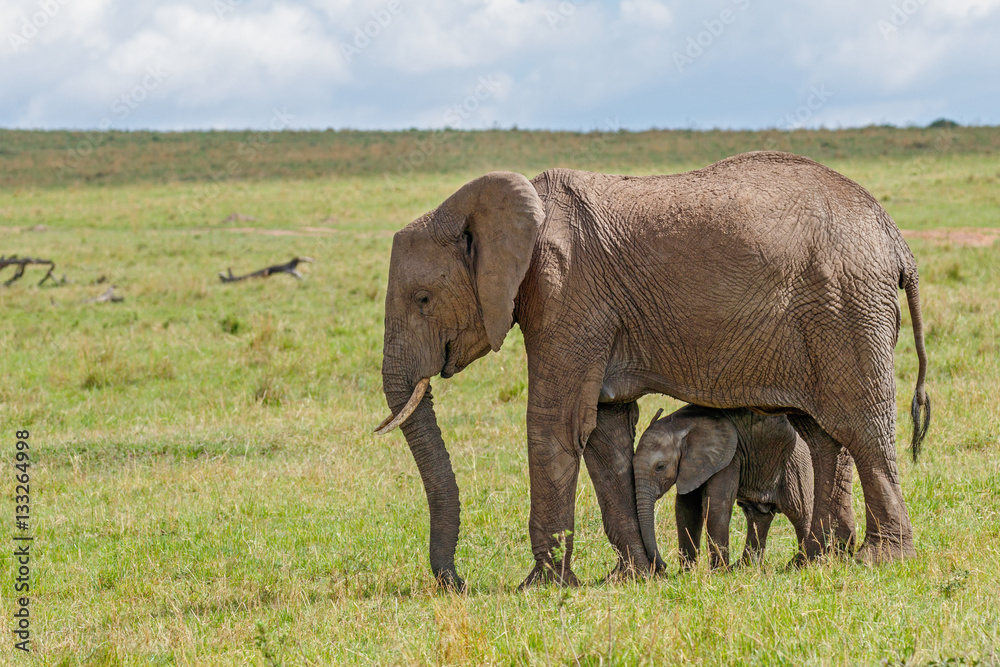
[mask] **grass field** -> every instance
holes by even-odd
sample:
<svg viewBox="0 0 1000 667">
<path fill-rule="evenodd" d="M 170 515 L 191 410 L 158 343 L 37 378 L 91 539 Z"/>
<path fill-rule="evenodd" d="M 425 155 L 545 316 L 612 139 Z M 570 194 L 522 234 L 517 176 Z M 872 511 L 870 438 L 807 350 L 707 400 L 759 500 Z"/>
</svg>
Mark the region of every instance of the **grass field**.
<svg viewBox="0 0 1000 667">
<path fill-rule="evenodd" d="M 34 551 L 31 604 L 34 660 L 12 649 L 13 540 L 0 550 L 4 637 L 0 663 L 86 665 L 345 664 L 1000 664 L 1000 241 L 1000 129 L 908 130 L 871 128 L 841 132 L 751 133 L 287 133 L 251 145 L 243 133 L 109 135 L 67 169 L 59 169 L 81 135 L 0 131 L 0 253 L 50 257 L 67 283 L 35 287 L 45 270 L 34 268 L 0 295 L 0 414 L 6 535 L 13 533 L 15 430 L 30 429 Z M 908 407 L 917 369 L 908 315 L 896 350 L 900 467 L 919 557 L 874 569 L 836 560 L 791 573 L 781 569 L 795 548 L 791 526 L 777 519 L 765 566 L 718 575 L 707 571 L 610 586 L 601 581 L 614 562 L 589 480 L 580 476 L 574 568 L 585 584 L 577 590 L 513 590 L 529 569 L 524 348 L 516 330 L 500 351 L 434 388 L 439 417 L 464 500 L 457 564 L 471 586 L 467 596 L 436 591 L 428 568 L 426 502 L 416 469 L 401 434 L 376 439 L 369 432 L 386 414 L 380 379 L 383 298 L 392 232 L 436 205 L 466 180 L 493 168 L 535 173 L 553 165 L 632 173 L 665 173 L 696 167 L 735 151 L 765 147 L 790 148 L 820 159 L 871 189 L 907 233 L 920 269 L 934 418 L 920 463 L 908 461 Z M 287 276 L 223 285 L 219 271 L 246 272 L 299 255 L 314 257 L 301 283 Z M 672 549 L 672 499 L 658 506 L 661 548 Z M 674 401 L 653 395 L 642 400 L 642 420 Z M 126 299 L 120 303 L 87 303 L 110 284 Z M 742 548 L 742 515 L 734 521 L 734 548 Z M 257 219 L 223 224 L 234 211 Z M 864 505 L 856 483 L 855 504 L 860 523 Z"/>
</svg>

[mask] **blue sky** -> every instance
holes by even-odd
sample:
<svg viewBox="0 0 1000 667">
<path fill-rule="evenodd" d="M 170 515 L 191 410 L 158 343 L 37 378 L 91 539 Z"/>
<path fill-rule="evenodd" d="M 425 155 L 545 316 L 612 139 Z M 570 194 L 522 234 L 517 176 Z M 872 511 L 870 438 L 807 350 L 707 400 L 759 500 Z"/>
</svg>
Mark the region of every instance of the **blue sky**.
<svg viewBox="0 0 1000 667">
<path fill-rule="evenodd" d="M 812 2 L 717 0 L 701 3 L 666 0 L 466 0 L 412 2 L 405 0 L 167 0 L 0 0 L 0 126 L 20 128 L 203 129 L 282 128 L 485 128 L 494 126 L 577 130 L 671 128 L 849 127 L 877 123 L 922 125 L 942 116 L 967 124 L 1000 124 L 1000 0 L 819 0 Z"/>
</svg>

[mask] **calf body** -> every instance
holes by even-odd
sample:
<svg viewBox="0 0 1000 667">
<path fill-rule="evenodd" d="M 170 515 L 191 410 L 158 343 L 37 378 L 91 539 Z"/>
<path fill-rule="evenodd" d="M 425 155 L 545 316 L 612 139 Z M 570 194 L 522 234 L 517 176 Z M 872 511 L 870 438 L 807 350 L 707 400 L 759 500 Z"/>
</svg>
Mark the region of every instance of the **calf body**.
<svg viewBox="0 0 1000 667">
<path fill-rule="evenodd" d="M 647 555 L 652 559 L 657 552 L 652 506 L 673 486 L 677 484 L 676 515 L 681 565 L 688 566 L 697 560 L 703 524 L 707 529 L 713 567 L 729 565 L 729 530 L 733 504 L 739 503 L 747 518 L 748 534 L 742 562 L 757 562 L 762 559 L 771 522 L 775 513 L 784 513 L 793 524 L 801 552 L 804 546 L 812 518 L 813 496 L 813 470 L 808 447 L 783 415 L 763 416 L 746 409 L 716 409 L 689 405 L 661 419 L 658 412 L 640 439 L 633 461 L 639 522 Z"/>
</svg>

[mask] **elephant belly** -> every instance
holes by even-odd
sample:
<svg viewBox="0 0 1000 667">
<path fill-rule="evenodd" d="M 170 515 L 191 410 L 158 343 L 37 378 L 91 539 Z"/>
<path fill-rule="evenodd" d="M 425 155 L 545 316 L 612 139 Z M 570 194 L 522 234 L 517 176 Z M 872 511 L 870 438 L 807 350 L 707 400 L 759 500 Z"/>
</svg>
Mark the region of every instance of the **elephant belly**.
<svg viewBox="0 0 1000 667">
<path fill-rule="evenodd" d="M 759 513 L 772 513 L 777 511 L 777 505 L 778 501 L 776 488 L 767 489 L 763 491 L 755 488 L 748 488 L 741 485 L 737 493 L 737 504 L 741 506 L 749 506 L 756 509 Z"/>
<path fill-rule="evenodd" d="M 606 370 L 599 397 L 599 403 L 625 403 L 634 401 L 647 394 L 655 393 L 667 395 L 684 402 L 693 403 L 707 407 L 723 408 L 744 407 L 742 403 L 724 398 L 720 401 L 717 397 L 711 397 L 705 392 L 700 392 L 695 388 L 662 375 L 648 371 L 626 370 L 612 364 Z"/>
<path fill-rule="evenodd" d="M 658 393 L 670 395 L 684 401 L 684 392 L 664 378 L 653 373 L 630 370 L 617 369 L 611 366 L 606 371 L 599 398 L 599 403 L 625 403 L 634 401 L 643 396 L 652 393 Z"/>
<path fill-rule="evenodd" d="M 639 383 L 632 379 L 619 376 L 617 377 L 606 378 L 602 386 L 599 398 L 599 403 L 622 403 L 631 402 L 650 392 L 639 387 Z"/>
<path fill-rule="evenodd" d="M 748 509 L 753 512 L 759 514 L 774 514 L 778 512 L 778 506 L 774 503 L 770 503 L 748 502 L 742 499 L 737 499 L 737 505 L 744 510 Z"/>
</svg>

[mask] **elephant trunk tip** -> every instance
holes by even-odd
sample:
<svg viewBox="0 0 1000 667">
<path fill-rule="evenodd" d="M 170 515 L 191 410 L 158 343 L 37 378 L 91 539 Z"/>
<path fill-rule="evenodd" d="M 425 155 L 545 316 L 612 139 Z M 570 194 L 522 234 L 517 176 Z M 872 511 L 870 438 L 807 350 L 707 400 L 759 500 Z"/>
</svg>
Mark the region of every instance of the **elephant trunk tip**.
<svg viewBox="0 0 1000 667">
<path fill-rule="evenodd" d="M 378 435 L 386 435 L 401 425 L 413 414 L 423 397 L 430 384 L 430 378 L 422 378 L 415 387 L 409 399 L 400 412 L 394 416 L 391 414 L 374 429 L 374 433 Z"/>
<path fill-rule="evenodd" d="M 650 562 L 655 564 L 662 563 L 662 559 L 659 552 L 655 533 L 654 512 L 653 508 L 654 502 L 650 496 L 639 496 L 637 499 L 637 513 L 641 536 L 646 555 Z"/>
</svg>

